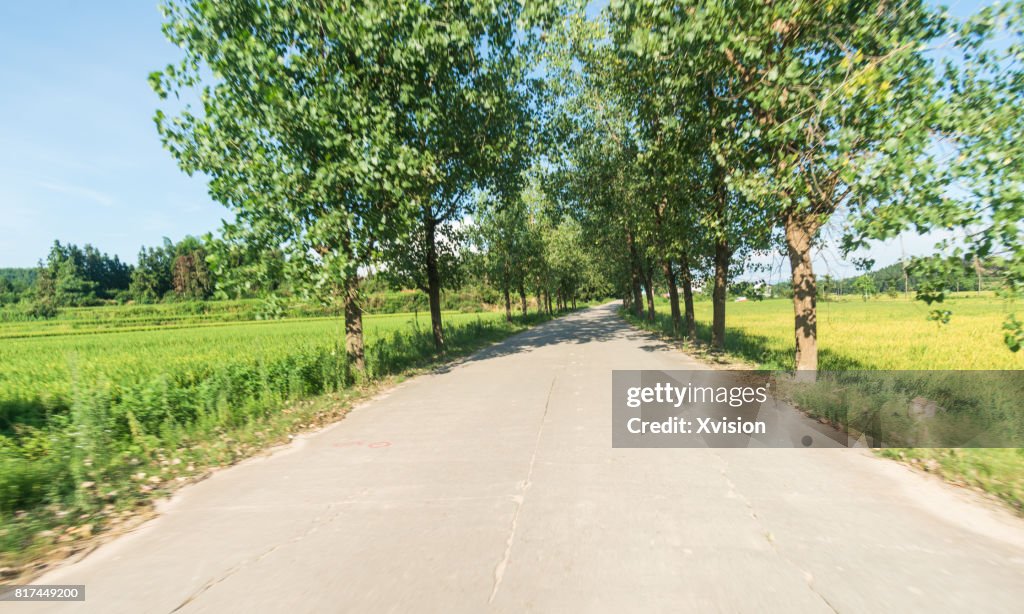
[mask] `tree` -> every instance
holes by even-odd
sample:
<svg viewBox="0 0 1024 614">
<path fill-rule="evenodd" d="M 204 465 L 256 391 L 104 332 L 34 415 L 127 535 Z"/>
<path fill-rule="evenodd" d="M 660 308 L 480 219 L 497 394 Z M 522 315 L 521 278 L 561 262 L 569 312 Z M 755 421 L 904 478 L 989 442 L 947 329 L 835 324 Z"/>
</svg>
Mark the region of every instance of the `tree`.
<svg viewBox="0 0 1024 614">
<path fill-rule="evenodd" d="M 545 255 L 552 273 L 553 285 L 559 305 L 561 309 L 576 308 L 577 299 L 586 278 L 587 264 L 582 238 L 582 233 L 579 223 L 570 217 L 565 217 L 545 235 Z"/>
<path fill-rule="evenodd" d="M 551 46 L 547 64 L 556 68 L 549 84 L 560 102 L 546 124 L 548 154 L 554 162 L 547 189 L 554 201 L 580 224 L 576 240 L 593 254 L 623 297 L 624 305 L 639 316 L 643 313 L 642 290 L 652 285 L 644 282 L 649 275 L 649 210 L 643 207 L 636 189 L 642 180 L 637 162 L 638 147 L 627 109 L 609 83 L 615 73 L 611 68 L 613 59 L 599 43 L 607 35 L 601 24 L 585 21 L 580 6 L 577 13 L 568 22 L 569 27 L 561 33 L 560 44 Z"/>
<path fill-rule="evenodd" d="M 836 281 L 831 274 L 826 274 L 823 278 L 821 286 L 821 294 L 822 300 L 829 300 L 837 293 L 838 285 Z"/>
<path fill-rule="evenodd" d="M 18 294 L 16 291 L 14 284 L 5 277 L 0 276 L 0 305 L 16 302 L 18 299 Z"/>
<path fill-rule="evenodd" d="M 62 278 L 65 289 L 62 295 L 55 297 L 59 305 L 84 304 L 100 298 L 111 298 L 116 292 L 128 289 L 132 267 L 120 261 L 116 255 L 111 257 L 88 244 L 81 248 L 74 244 L 63 244 L 59 241 L 54 241 L 45 262 L 40 264 L 42 274 L 49 275 L 54 284 Z M 55 292 L 59 288 L 55 285 L 51 285 Z"/>
<path fill-rule="evenodd" d="M 535 260 L 538 256 L 534 236 L 530 231 L 529 213 L 522 198 L 517 198 L 504 202 L 491 198 L 485 198 L 484 202 L 477 210 L 475 235 L 477 248 L 484 253 L 484 264 L 487 280 L 502 292 L 507 320 L 512 321 L 511 293 L 520 289 L 521 308 L 524 316 L 526 312 L 525 290 L 530 271 L 535 271 Z"/>
<path fill-rule="evenodd" d="M 129 292 L 137 301 L 146 302 L 157 302 L 172 289 L 172 267 L 174 256 L 174 246 L 170 239 L 165 237 L 161 246 L 148 248 L 144 246 L 140 249 L 136 266 L 132 272 Z"/>
<path fill-rule="evenodd" d="M 86 279 L 96 284 L 96 291 L 101 295 L 110 299 L 116 292 L 128 289 L 131 277 L 132 267 L 120 261 L 116 255 L 112 257 L 100 251 L 91 245 L 87 244 L 80 250 L 74 245 L 68 245 L 70 257 L 74 259 Z"/>
<path fill-rule="evenodd" d="M 270 301 L 279 293 L 288 291 L 285 267 L 285 253 L 278 247 L 256 245 L 252 242 L 228 241 L 208 233 L 203 238 L 206 254 L 206 262 L 214 285 L 213 296 L 217 298 L 252 296 L 267 297 Z"/>
<path fill-rule="evenodd" d="M 851 286 L 854 291 L 860 294 L 863 300 L 866 301 L 876 295 L 878 291 L 873 277 L 867 274 L 864 274 L 854 279 Z"/>
<path fill-rule="evenodd" d="M 515 192 L 517 175 L 525 169 L 529 114 L 526 77 L 528 57 L 518 36 L 517 22 L 523 7 L 513 0 L 450 0 L 419 5 L 424 23 L 430 24 L 431 36 L 423 39 L 429 50 L 418 57 L 408 71 L 410 79 L 403 84 L 408 94 L 400 117 L 412 119 L 401 123 L 401 141 L 423 161 L 424 172 L 412 179 L 411 195 L 415 210 L 415 229 L 390 247 L 390 266 L 408 271 L 409 259 L 415 259 L 423 273 L 411 275 L 428 294 L 434 342 L 440 352 L 444 347 L 440 292 L 446 284 L 444 259 L 450 263 L 458 241 L 458 222 L 472 212 L 474 190 L 492 187 L 501 192 L 510 181 Z"/>
<path fill-rule="evenodd" d="M 725 337 L 726 291 L 734 261 L 749 249 L 765 246 L 771 226 L 761 200 L 736 189 L 732 176 L 753 161 L 752 146 L 739 137 L 736 119 L 744 112 L 745 102 L 727 95 L 736 80 L 719 54 L 707 52 L 716 48 L 711 36 L 721 31 L 721 20 L 729 7 L 713 3 L 671 3 L 658 0 L 610 3 L 607 13 L 611 45 L 609 69 L 623 107 L 629 110 L 626 121 L 633 126 L 640 159 L 645 162 L 644 183 L 653 189 L 641 206 L 651 210 L 656 231 L 643 238 L 653 246 L 664 272 L 673 272 L 672 258 L 678 258 L 686 303 L 688 335 L 695 336 L 692 315 L 691 271 L 704 264 L 711 268 L 713 309 L 712 348 L 722 349 Z M 674 312 L 674 328 L 680 328 L 677 306 Z"/>
<path fill-rule="evenodd" d="M 410 102 L 424 94 L 412 84 L 422 81 L 423 60 L 447 53 L 449 30 L 439 27 L 429 5 L 409 0 L 382 3 L 332 0 L 301 4 L 273 1 L 256 5 L 242 0 L 213 3 L 197 1 L 167 4 L 164 34 L 184 51 L 184 60 L 151 75 L 151 83 L 161 98 L 197 90 L 202 107 L 198 113 L 188 104 L 173 118 L 158 110 L 155 120 L 165 145 L 187 173 L 202 172 L 210 177 L 210 196 L 235 212 L 235 220 L 224 227 L 224 245 L 246 244 L 256 251 L 280 250 L 285 256 L 285 271 L 292 283 L 304 293 L 329 301 L 339 297 L 345 306 L 346 352 L 357 369 L 363 369 L 362 312 L 359 301 L 359 271 L 371 263 L 379 243 L 408 229 L 408 196 L 421 197 L 412 183 L 437 172 L 434 162 L 410 147 L 403 124 L 432 119 L 411 113 Z"/>
<path fill-rule="evenodd" d="M 172 285 L 177 296 L 197 300 L 208 298 L 213 293 L 214 281 L 207 263 L 207 250 L 200 239 L 188 236 L 176 245 L 174 249 L 175 254 L 171 269 Z"/>
<path fill-rule="evenodd" d="M 722 295 L 724 273 L 736 238 L 778 227 L 790 258 L 794 297 L 796 368 L 813 369 L 817 366 L 815 287 L 811 253 L 818 230 L 839 207 L 857 200 L 877 202 L 895 196 L 893 186 L 928 144 L 927 122 L 919 121 L 929 108 L 932 83 L 921 45 L 940 31 L 941 19 L 917 1 L 868 10 L 861 3 L 749 2 L 682 2 L 648 0 L 637 3 L 612 3 L 616 20 L 626 29 L 620 45 L 630 44 L 644 66 L 659 76 L 654 94 L 671 93 L 689 119 L 681 125 L 699 127 L 694 154 L 706 151 L 706 182 L 712 190 L 710 202 L 717 224 L 713 224 L 716 311 Z M 729 225 L 746 224 L 739 233 Z M 717 316 L 713 338 L 721 329 Z"/>
<path fill-rule="evenodd" d="M 32 294 L 35 302 L 44 305 L 52 306 L 52 308 L 87 305 L 95 301 L 95 283 L 87 280 L 73 260 L 65 259 L 58 262 L 52 267 L 43 267 L 40 271 Z"/>
<path fill-rule="evenodd" d="M 45 262 L 41 262 L 31 294 L 35 302 L 49 306 L 47 311 L 54 312 L 58 307 L 87 305 L 95 302 L 97 291 L 102 289 L 99 280 L 107 280 L 103 275 L 107 263 L 120 265 L 119 261 L 107 257 L 88 245 L 84 251 L 73 244 L 64 245 L 55 240 Z M 86 267 L 92 265 L 91 270 Z"/>
<path fill-rule="evenodd" d="M 436 313 L 440 319 L 440 306 L 441 291 L 458 287 L 461 283 L 462 253 L 465 246 L 464 231 L 454 220 L 447 219 L 433 226 L 433 236 L 428 236 L 426 225 L 415 224 L 406 235 L 394 238 L 381 246 L 385 261 L 379 277 L 388 281 L 393 288 L 416 288 L 428 296 L 435 295 L 437 302 Z M 434 332 L 441 331 L 439 318 L 437 331 L 431 325 Z M 438 338 L 435 333 L 435 345 Z M 426 266 L 429 259 L 431 266 Z"/>
<path fill-rule="evenodd" d="M 817 369 L 816 286 L 811 255 L 818 232 L 839 208 L 908 198 L 904 187 L 922 179 L 916 164 L 929 145 L 929 117 L 933 114 L 934 77 L 925 52 L 926 44 L 942 32 L 943 19 L 921 2 L 907 2 L 871 10 L 852 2 L 835 6 L 792 2 L 746 13 L 741 29 L 752 34 L 731 58 L 739 77 L 738 97 L 748 102 L 753 110 L 744 119 L 743 130 L 756 144 L 757 162 L 749 172 L 737 177 L 737 183 L 747 193 L 767 196 L 766 202 L 775 204 L 770 213 L 781 226 L 790 262 L 794 295 L 796 369 Z M 914 203 L 928 196 L 927 190 L 915 190 Z"/>
</svg>

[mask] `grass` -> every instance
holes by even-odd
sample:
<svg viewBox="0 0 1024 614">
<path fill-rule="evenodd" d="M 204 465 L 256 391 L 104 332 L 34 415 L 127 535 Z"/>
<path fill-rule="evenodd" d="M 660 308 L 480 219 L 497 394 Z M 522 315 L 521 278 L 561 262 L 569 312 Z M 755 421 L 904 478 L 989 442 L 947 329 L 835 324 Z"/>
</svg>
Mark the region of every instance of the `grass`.
<svg viewBox="0 0 1024 614">
<path fill-rule="evenodd" d="M 339 417 L 350 400 L 368 394 L 381 384 L 437 362 L 465 354 L 547 318 L 537 315 L 507 323 L 502 313 L 445 313 L 447 351 L 443 357 L 435 352 L 426 313 L 365 316 L 366 374 L 356 374 L 346 362 L 342 321 L 337 318 L 299 318 L 270 321 L 237 321 L 237 311 L 220 304 L 201 314 L 162 305 L 134 312 L 121 306 L 70 310 L 55 322 L 36 323 L 36 330 L 23 322 L 0 323 L 0 568 L 24 569 L 26 563 L 55 550 L 68 554 L 79 539 L 136 514 L 135 508 L 216 466 L 228 464 L 287 438 L 288 434 Z M 125 315 L 160 320 L 140 326 L 122 326 Z"/>
<path fill-rule="evenodd" d="M 1024 515 L 1024 449 L 1018 448 L 992 449 L 894 448 L 878 450 L 879 455 L 909 463 L 929 472 L 934 473 L 955 484 L 978 488 L 1002 500 L 1019 514 Z"/>
<path fill-rule="evenodd" d="M 111 329 L 105 322 L 63 334 L 35 335 L 3 338 L 0 350 L 0 433 L 5 428 L 4 405 L 14 402 L 37 404 L 43 409 L 69 407 L 75 381 L 148 381 L 159 375 L 172 375 L 181 381 L 196 381 L 209 377 L 212 372 L 237 362 L 248 364 L 306 351 L 336 351 L 344 338 L 343 322 L 336 318 L 299 318 L 273 321 L 208 321 L 151 326 L 143 330 Z M 364 317 L 365 340 L 372 354 L 375 341 L 392 338 L 395 333 L 422 333 L 430 323 L 426 315 L 395 314 Z M 497 323 L 504 315 L 494 312 L 476 314 L 444 313 L 445 323 L 456 330 L 467 322 Z M 391 364 L 378 365 L 371 359 L 372 368 L 388 370 Z M 8 326 L 0 326 L 0 335 L 4 335 Z"/>
<path fill-rule="evenodd" d="M 1003 344 L 1001 327 L 1006 314 L 1006 304 L 996 297 L 965 294 L 947 300 L 946 307 L 954 313 L 950 324 L 942 325 L 927 320 L 928 307 L 918 302 L 904 299 L 877 298 L 866 302 L 859 299 L 823 302 L 818 305 L 819 366 L 822 371 L 877 370 L 1024 370 L 1024 352 L 1012 353 Z M 1019 513 L 1024 514 L 1024 450 L 989 448 L 900 448 L 880 450 L 883 456 L 905 460 L 956 483 L 977 487 L 1003 500 Z M 728 303 L 725 358 L 769 370 L 793 368 L 793 305 L 787 298 Z M 633 323 L 669 336 L 672 332 L 668 301 L 660 300 L 656 304 L 657 320 L 652 324 L 627 316 Z M 711 302 L 699 301 L 695 306 L 699 340 L 710 342 Z M 1002 418 L 1017 426 L 1021 421 L 1019 401 L 1013 400 L 1014 415 Z M 813 402 L 803 408 L 815 413 Z"/>
<path fill-rule="evenodd" d="M 950 324 L 942 325 L 927 320 L 928 307 L 915 300 L 878 298 L 865 302 L 858 298 L 818 303 L 819 369 L 824 370 L 875 369 L 898 370 L 957 370 L 1024 369 L 1024 352 L 1012 353 L 1004 347 L 1001 328 L 1006 314 L 1004 301 L 994 297 L 957 296 L 944 303 L 953 313 Z M 789 299 L 769 299 L 762 301 L 730 302 L 727 307 L 726 352 L 734 358 L 770 369 L 789 369 L 793 367 L 793 307 Z M 710 301 L 698 301 L 695 306 L 699 337 L 706 342 L 710 341 L 712 306 Z M 671 331 L 668 302 L 660 299 L 656 305 L 659 329 L 666 333 Z"/>
</svg>

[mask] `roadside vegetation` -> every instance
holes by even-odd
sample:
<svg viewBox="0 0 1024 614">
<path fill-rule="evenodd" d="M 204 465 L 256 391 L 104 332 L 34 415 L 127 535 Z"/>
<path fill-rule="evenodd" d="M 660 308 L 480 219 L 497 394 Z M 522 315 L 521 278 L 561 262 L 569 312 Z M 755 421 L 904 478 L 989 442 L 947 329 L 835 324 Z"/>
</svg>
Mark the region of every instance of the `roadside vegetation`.
<svg viewBox="0 0 1024 614">
<path fill-rule="evenodd" d="M 897 448 L 878 450 L 879 455 L 908 463 L 923 470 L 935 474 L 956 485 L 977 488 L 1000 499 L 1019 514 L 1024 516 L 1024 449 L 1018 448 L 988 449 Z"/>
</svg>

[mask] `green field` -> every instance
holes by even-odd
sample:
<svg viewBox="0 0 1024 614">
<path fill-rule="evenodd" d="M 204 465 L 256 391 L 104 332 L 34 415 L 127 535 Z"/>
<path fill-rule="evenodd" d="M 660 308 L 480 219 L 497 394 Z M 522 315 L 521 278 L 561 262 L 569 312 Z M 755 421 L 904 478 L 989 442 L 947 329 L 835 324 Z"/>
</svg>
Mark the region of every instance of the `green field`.
<svg viewBox="0 0 1024 614">
<path fill-rule="evenodd" d="M 952 320 L 943 326 L 927 319 L 929 308 L 921 302 L 903 299 L 878 298 L 867 301 L 858 298 L 818 303 L 818 333 L 821 370 L 879 369 L 896 370 L 944 370 L 1024 369 L 1024 352 L 1011 353 L 1002 342 L 1002 326 L 1006 313 L 1006 303 L 994 297 L 959 296 L 946 301 L 945 307 L 953 312 Z M 761 301 L 731 302 L 727 305 L 726 350 L 739 358 L 769 368 L 791 368 L 793 364 L 793 306 L 789 299 L 769 299 Z M 710 301 L 698 301 L 695 306 L 700 338 L 710 341 L 712 306 Z M 671 331 L 668 302 L 663 300 L 656 305 L 662 330 Z"/>
<path fill-rule="evenodd" d="M 53 546 L 64 532 L 85 525 L 103 525 L 114 516 L 212 466 L 233 462 L 287 436 L 289 432 L 339 416 L 345 399 L 363 394 L 384 377 L 404 373 L 437 360 L 427 313 L 364 316 L 367 373 L 350 370 L 345 356 L 343 322 L 337 317 L 304 317 L 267 321 L 244 321 L 252 305 L 236 302 L 203 306 L 175 305 L 103 307 L 65 310 L 55 321 L 0 323 L 0 566 L 22 562 Z M 544 316 L 508 323 L 501 312 L 444 313 L 447 355 L 458 356 L 517 331 Z M 328 394 L 319 401 L 300 401 Z"/>
<path fill-rule="evenodd" d="M 270 321 L 221 321 L 208 316 L 194 319 L 180 316 L 161 320 L 164 324 L 127 325 L 122 321 L 99 320 L 67 331 L 68 321 L 42 322 L 33 329 L 23 323 L 0 325 L 0 407 L 16 398 L 46 406 L 69 405 L 74 382 L 82 382 L 89 386 L 102 381 L 117 383 L 144 382 L 159 376 L 168 377 L 182 383 L 198 382 L 234 365 L 269 364 L 283 357 L 335 352 L 344 339 L 343 322 L 337 318 L 298 318 Z M 380 365 L 375 353 L 387 347 L 377 343 L 421 331 L 430 324 L 426 314 L 391 314 L 364 317 L 366 343 L 369 348 L 371 369 L 390 369 L 393 365 Z M 444 313 L 446 324 L 457 330 L 466 323 L 501 321 L 503 315 L 496 312 L 470 314 Z M 92 312 L 102 313 L 103 309 L 91 308 Z M 0 430 L 5 425 L 0 413 Z"/>
</svg>

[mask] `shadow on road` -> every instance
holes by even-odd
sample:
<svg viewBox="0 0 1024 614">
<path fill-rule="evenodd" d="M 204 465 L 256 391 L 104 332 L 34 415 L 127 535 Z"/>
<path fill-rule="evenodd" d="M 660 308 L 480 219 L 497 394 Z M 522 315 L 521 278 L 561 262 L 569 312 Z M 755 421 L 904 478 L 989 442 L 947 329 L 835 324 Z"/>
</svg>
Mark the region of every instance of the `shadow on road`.
<svg viewBox="0 0 1024 614">
<path fill-rule="evenodd" d="M 542 347 L 564 343 L 574 343 L 579 344 L 597 341 L 607 341 L 617 338 L 634 338 L 650 342 L 657 345 L 645 345 L 651 352 L 668 347 L 659 342 L 653 334 L 633 328 L 617 314 L 618 303 L 611 303 L 604 305 L 581 310 L 556 319 L 518 334 L 510 338 L 479 351 L 460 361 L 438 367 L 434 372 L 439 373 L 446 373 L 459 364 L 491 359 L 531 351 Z"/>
</svg>

